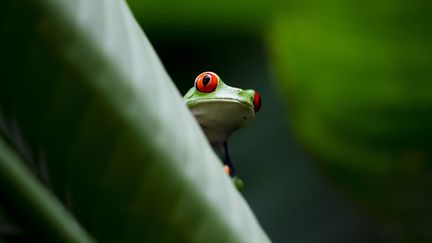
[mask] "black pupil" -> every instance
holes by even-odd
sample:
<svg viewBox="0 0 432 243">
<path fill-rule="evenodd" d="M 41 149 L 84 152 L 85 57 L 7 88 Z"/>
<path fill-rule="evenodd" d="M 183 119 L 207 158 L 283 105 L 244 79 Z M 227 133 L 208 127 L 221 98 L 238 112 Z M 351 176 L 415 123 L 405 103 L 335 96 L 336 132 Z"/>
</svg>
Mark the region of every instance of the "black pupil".
<svg viewBox="0 0 432 243">
<path fill-rule="evenodd" d="M 202 81 L 203 81 L 203 85 L 206 86 L 207 86 L 211 79 L 211 76 L 209 75 L 205 75 Z"/>
</svg>

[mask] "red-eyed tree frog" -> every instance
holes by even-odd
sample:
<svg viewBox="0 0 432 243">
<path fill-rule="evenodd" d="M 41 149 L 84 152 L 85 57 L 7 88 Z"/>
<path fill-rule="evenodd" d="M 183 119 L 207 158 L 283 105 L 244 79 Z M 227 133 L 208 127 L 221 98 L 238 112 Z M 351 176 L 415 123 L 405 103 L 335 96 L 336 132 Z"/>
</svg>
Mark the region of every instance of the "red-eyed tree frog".
<svg viewBox="0 0 432 243">
<path fill-rule="evenodd" d="M 231 177 L 234 184 L 240 191 L 243 187 L 243 181 L 236 176 L 236 171 L 228 153 L 227 140 L 234 131 L 249 124 L 253 120 L 261 105 L 261 100 L 259 94 L 253 90 L 244 90 L 226 85 L 219 77 L 218 75 L 212 72 L 204 72 L 197 76 L 193 87 L 188 91 L 184 97 L 185 102 L 197 120 L 214 150 L 223 161 L 226 174 Z"/>
</svg>

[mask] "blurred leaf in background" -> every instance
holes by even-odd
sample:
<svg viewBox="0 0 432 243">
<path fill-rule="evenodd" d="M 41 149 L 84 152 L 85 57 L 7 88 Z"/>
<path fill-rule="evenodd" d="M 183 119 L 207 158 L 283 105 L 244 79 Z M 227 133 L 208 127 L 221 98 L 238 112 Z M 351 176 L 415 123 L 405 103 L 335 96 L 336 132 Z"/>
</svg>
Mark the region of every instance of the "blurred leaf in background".
<svg viewBox="0 0 432 243">
<path fill-rule="evenodd" d="M 432 236 L 432 126 L 432 82 L 430 73 L 432 69 L 432 16 L 430 12 L 432 6 L 430 1 L 335 1 L 290 1 L 277 6 L 269 38 L 271 51 L 278 75 L 282 78 L 279 83 L 285 96 L 293 127 L 300 140 L 330 179 L 377 218 L 386 239 L 392 242 L 432 242 Z"/>
</svg>

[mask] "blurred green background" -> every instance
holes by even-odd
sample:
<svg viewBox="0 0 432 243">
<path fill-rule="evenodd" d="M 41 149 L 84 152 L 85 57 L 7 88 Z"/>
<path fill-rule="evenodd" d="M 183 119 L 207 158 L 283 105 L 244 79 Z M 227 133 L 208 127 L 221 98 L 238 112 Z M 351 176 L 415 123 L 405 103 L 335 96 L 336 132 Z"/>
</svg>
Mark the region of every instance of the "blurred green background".
<svg viewBox="0 0 432 243">
<path fill-rule="evenodd" d="M 170 75 L 183 95 L 191 86 L 196 76 L 203 71 L 211 70 L 219 74 L 223 80 L 231 86 L 256 89 L 262 94 L 263 105 L 253 125 L 234 134 L 230 141 L 232 158 L 246 186 L 243 194 L 273 242 L 432 242 L 432 155 L 432 85 L 430 74 L 432 67 L 431 1 L 295 1 L 230 1 L 224 0 L 212 2 L 192 1 L 129 1 L 129 5 L 160 57 Z"/>
</svg>

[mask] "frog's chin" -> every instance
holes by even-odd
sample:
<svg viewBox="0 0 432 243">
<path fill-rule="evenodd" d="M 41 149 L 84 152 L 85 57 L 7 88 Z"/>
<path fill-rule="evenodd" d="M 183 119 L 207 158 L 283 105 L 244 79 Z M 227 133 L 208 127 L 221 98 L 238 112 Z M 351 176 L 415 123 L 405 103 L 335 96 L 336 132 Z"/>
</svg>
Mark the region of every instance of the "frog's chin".
<svg viewBox="0 0 432 243">
<path fill-rule="evenodd" d="M 246 126 L 254 119 L 255 115 L 253 108 L 249 105 L 236 100 L 224 99 L 208 99 L 210 100 L 200 101 L 189 105 L 189 107 L 204 131 L 210 143 L 215 144 L 223 143 L 234 131 L 242 127 Z"/>
</svg>

